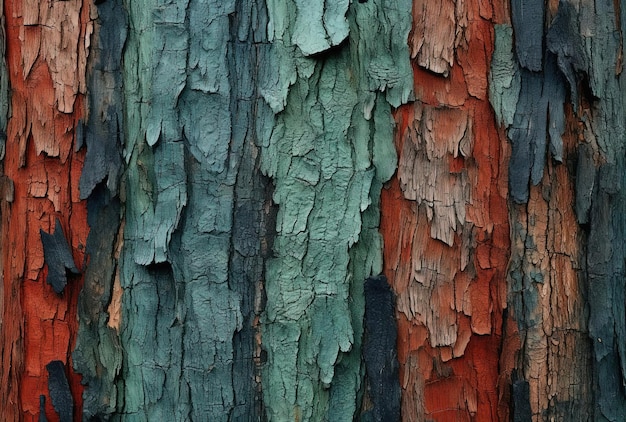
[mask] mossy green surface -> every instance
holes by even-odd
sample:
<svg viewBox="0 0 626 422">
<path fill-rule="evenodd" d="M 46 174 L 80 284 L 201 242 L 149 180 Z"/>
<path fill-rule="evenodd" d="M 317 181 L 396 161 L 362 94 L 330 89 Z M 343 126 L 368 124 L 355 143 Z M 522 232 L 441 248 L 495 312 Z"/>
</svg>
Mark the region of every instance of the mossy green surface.
<svg viewBox="0 0 626 422">
<path fill-rule="evenodd" d="M 397 159 L 393 139 L 392 107 L 411 99 L 412 75 L 408 59 L 407 37 L 410 26 L 410 2 L 370 1 L 366 3 L 352 3 L 345 16 L 350 30 L 346 40 L 337 47 L 306 58 L 310 51 L 298 44 L 301 29 L 293 12 L 274 13 L 274 31 L 281 33 L 281 43 L 272 47 L 283 68 L 261 79 L 262 93 L 277 115 L 271 135 L 263 143 L 262 168 L 275 182 L 274 201 L 278 207 L 274 256 L 267 264 L 266 286 L 267 304 L 262 327 L 263 345 L 269 356 L 263 376 L 264 397 L 269 420 L 336 421 L 351 420 L 356 416 L 362 377 L 361 358 L 362 321 L 364 308 L 362 284 L 367 277 L 382 271 L 382 242 L 377 231 L 379 215 L 378 204 L 381 185 L 394 174 Z M 310 7 L 323 8 L 322 3 Z"/>
</svg>

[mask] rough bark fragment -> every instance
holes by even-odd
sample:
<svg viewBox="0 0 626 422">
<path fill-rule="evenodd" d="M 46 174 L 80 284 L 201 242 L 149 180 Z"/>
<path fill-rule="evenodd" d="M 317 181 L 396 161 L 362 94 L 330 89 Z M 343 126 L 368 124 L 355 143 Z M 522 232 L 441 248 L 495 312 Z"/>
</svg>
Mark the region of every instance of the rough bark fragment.
<svg viewBox="0 0 626 422">
<path fill-rule="evenodd" d="M 396 144 L 400 154 L 398 176 L 390 182 L 382 197 L 383 210 L 381 228 L 385 241 L 385 272 L 398 296 L 399 326 L 398 342 L 402 391 L 402 419 L 410 421 L 435 419 L 450 420 L 496 420 L 499 410 L 508 405 L 498 401 L 498 364 L 502 331 L 502 315 L 505 299 L 504 271 L 509 243 L 506 204 L 506 178 L 502 179 L 499 168 L 506 163 L 506 152 L 494 124 L 495 119 L 487 101 L 487 76 L 493 44 L 492 10 L 482 2 L 457 2 L 456 16 L 459 21 L 454 45 L 454 61 L 460 65 L 451 67 L 447 75 L 438 76 L 414 66 L 417 103 L 400 109 L 396 116 L 400 129 Z"/>
<path fill-rule="evenodd" d="M 121 56 L 127 32 L 126 12 L 120 0 L 108 1 L 91 10 L 94 29 L 88 64 L 88 113 L 83 135 L 86 148 L 85 164 L 80 181 L 81 198 L 87 198 L 99 183 L 105 182 L 108 189 L 113 195 L 117 194 L 122 166 L 121 153 L 120 149 L 124 144 L 122 101 L 122 87 Z M 82 147 L 83 138 L 77 132 L 78 147 Z"/>
<path fill-rule="evenodd" d="M 262 362 L 260 319 L 264 306 L 264 288 L 263 284 L 265 261 L 270 254 L 275 224 L 275 210 L 271 205 L 272 188 L 269 180 L 262 176 L 260 170 L 260 144 L 255 126 L 272 111 L 259 96 L 257 66 L 262 56 L 259 52 L 259 43 L 263 43 L 263 50 L 267 47 L 266 31 L 267 13 L 264 6 L 251 1 L 237 2 L 235 18 L 232 22 L 231 33 L 237 42 L 233 42 L 234 53 L 229 59 L 229 66 L 235 73 L 232 80 L 234 94 L 231 100 L 231 108 L 234 112 L 234 122 L 232 136 L 235 147 L 233 153 L 241 157 L 235 188 L 235 201 L 233 205 L 233 225 L 229 272 L 229 283 L 240 298 L 240 309 L 242 317 L 242 328 L 233 337 L 234 360 L 233 373 L 233 385 L 235 400 L 230 420 L 266 420 L 260 381 Z"/>
<path fill-rule="evenodd" d="M 39 415 L 38 422 L 48 422 L 48 420 L 46 416 L 45 409 L 46 398 L 43 394 L 40 397 L 40 408 L 39 406 L 40 411 Z"/>
<path fill-rule="evenodd" d="M 120 230 L 121 206 L 118 194 L 118 186 L 122 169 L 121 150 L 124 143 L 121 58 L 127 27 L 126 13 L 121 0 L 110 0 L 91 9 L 94 31 L 88 65 L 88 112 L 83 133 L 86 148 L 85 161 L 79 184 L 81 198 L 87 198 L 88 223 L 91 229 L 87 241 L 85 251 L 87 258 L 84 286 L 79 297 L 78 314 L 80 321 L 76 345 L 72 355 L 74 369 L 82 375 L 82 383 L 86 386 L 83 396 L 83 414 L 85 419 L 98 418 L 106 419 L 117 408 L 118 394 L 115 382 L 121 368 L 122 354 L 119 341 L 119 314 L 111 313 L 110 308 L 115 299 L 120 300 L 121 286 L 117 280 L 117 296 L 114 292 L 114 281 L 119 278 L 118 261 L 122 238 Z"/>
<path fill-rule="evenodd" d="M 542 70 L 544 49 L 544 22 L 545 4 L 544 0 L 522 0 L 511 2 L 511 14 L 512 24 L 516 34 L 515 41 L 516 53 L 520 66 L 531 71 L 538 72 Z"/>
<path fill-rule="evenodd" d="M 623 307 L 624 242 L 620 236 L 624 229 L 623 218 L 616 216 L 624 208 L 623 177 L 624 170 L 623 113 L 624 95 L 620 73 L 614 70 L 619 67 L 622 37 L 619 3 L 606 0 L 597 3 L 551 2 L 546 9 L 547 26 L 530 38 L 524 37 L 533 21 L 526 28 L 517 3 L 512 7 L 518 65 L 537 71 L 531 74 L 522 69 L 522 86 L 513 124 L 509 131 L 513 144 L 510 171 L 512 200 L 525 205 L 511 207 L 513 247 L 509 273 L 510 291 L 509 303 L 518 325 L 522 348 L 516 365 L 522 382 L 528 382 L 532 419 L 621 420 L 624 416 L 623 386 L 624 349 L 620 340 L 626 331 Z M 546 160 L 545 145 L 546 132 L 550 138 L 550 152 L 563 166 Z M 523 99 L 531 91 L 539 93 L 540 97 Z M 568 92 L 573 111 L 564 106 Z M 528 179 L 539 186 L 528 188 Z M 540 57 L 544 57 L 543 66 L 537 67 Z"/>
<path fill-rule="evenodd" d="M 515 108 L 519 98 L 520 84 L 520 74 L 519 67 L 515 59 L 513 49 L 513 31 L 511 25 L 499 24 L 494 25 L 495 33 L 495 43 L 489 76 L 489 98 L 496 114 L 497 122 L 507 128 L 513 124 L 515 112 Z"/>
<path fill-rule="evenodd" d="M 626 102 L 626 94 L 623 88 L 624 72 L 616 74 L 615 70 L 621 59 L 620 55 L 626 22 L 624 11 L 619 2 L 601 1 L 593 8 L 586 5 L 581 11 L 581 15 L 591 15 L 592 19 L 583 22 L 588 25 L 593 22 L 595 37 L 587 37 L 588 33 L 581 31 L 584 35 L 590 87 L 597 100 L 590 106 L 592 136 L 584 136 L 595 148 L 600 158 L 597 168 L 588 227 L 588 246 L 586 255 L 590 310 L 589 333 L 593 346 L 594 364 L 595 420 L 619 420 L 626 417 L 626 405 L 624 385 L 626 363 L 624 295 L 626 274 L 626 246 L 623 239 L 626 230 L 623 210 L 626 206 L 626 164 L 624 160 L 626 146 L 622 139 L 626 125 L 623 109 Z M 596 51 L 604 51 L 599 56 Z"/>
<path fill-rule="evenodd" d="M 21 34 L 23 38 L 25 47 L 22 54 L 23 74 L 26 80 L 36 60 L 41 57 L 48 64 L 55 91 L 55 102 L 59 110 L 66 113 L 72 113 L 77 93 L 85 93 L 85 68 L 88 44 L 79 42 L 81 34 L 81 21 L 80 17 L 82 2 L 77 0 L 60 2 L 48 1 L 39 2 L 35 1 L 27 1 L 23 3 L 21 9 L 17 8 L 17 17 L 22 13 L 24 26 Z M 91 32 L 90 22 L 86 22 L 87 26 L 87 32 Z"/>
<path fill-rule="evenodd" d="M 472 146 L 472 128 L 468 124 L 468 112 L 463 109 L 423 107 L 418 103 L 415 107 L 415 123 L 407 136 L 411 142 L 405 142 L 399 165 L 398 176 L 406 198 L 415 201 L 419 205 L 424 204 L 431 227 L 430 236 L 452 246 L 454 242 L 454 236 L 458 224 L 462 225 L 465 221 L 466 205 L 472 202 L 469 196 L 468 175 L 465 169 L 451 173 L 449 163 L 451 159 L 463 159 L 471 154 Z M 422 282 L 428 285 L 429 281 Z M 428 272 L 425 277 L 429 277 Z"/>
<path fill-rule="evenodd" d="M 348 35 L 349 29 L 346 15 L 349 4 L 349 0 L 342 0 L 331 2 L 320 0 L 307 1 L 303 0 L 297 0 L 293 2 L 288 2 L 284 0 L 269 0 L 267 4 L 269 15 L 268 29 L 269 41 L 276 41 L 297 46 L 303 54 L 307 56 L 325 51 L 333 46 L 339 45 Z"/>
<path fill-rule="evenodd" d="M 270 49 L 277 61 L 271 74 L 262 74 L 261 84 L 264 97 L 277 115 L 275 125 L 264 141 L 262 166 L 275 182 L 274 200 L 278 205 L 274 254 L 267 267 L 267 298 L 263 342 L 268 354 L 268 365 L 264 375 L 264 397 L 270 420 L 296 420 L 351 419 L 355 416 L 361 369 L 360 360 L 363 308 L 362 280 L 380 271 L 380 239 L 376 234 L 378 193 L 382 183 L 394 172 L 395 154 L 390 144 L 392 124 L 388 104 L 398 105 L 409 98 L 411 92 L 407 61 L 402 60 L 410 23 L 403 11 L 410 6 L 405 2 L 388 9 L 379 0 L 365 3 L 353 3 L 348 11 L 350 26 L 349 41 L 336 49 L 303 61 L 290 47 L 288 37 Z M 296 23 L 286 14 L 281 26 L 287 34 Z M 397 21 L 400 30 L 389 25 Z M 386 91 L 386 98 L 377 91 Z"/>
<path fill-rule="evenodd" d="M 585 71 L 587 67 L 584 51 L 584 44 L 581 33 L 579 29 L 580 25 L 576 9 L 572 3 L 564 1 L 560 3 L 556 15 L 551 23 L 546 35 L 546 48 L 556 56 L 559 69 L 566 79 L 569 86 L 570 100 L 575 108 L 578 106 L 578 84 L 581 72 Z"/>
<path fill-rule="evenodd" d="M 596 167 L 593 148 L 587 143 L 581 143 L 578 147 L 578 155 L 576 177 L 576 210 L 577 222 L 581 225 L 589 222 L 589 213 L 591 208 L 593 191 L 596 180 Z"/>
<path fill-rule="evenodd" d="M 365 282 L 365 331 L 363 345 L 364 362 L 367 376 L 366 381 L 367 395 L 373 407 L 363 415 L 363 420 L 380 421 L 400 421 L 400 402 L 401 398 L 396 347 L 397 335 L 396 319 L 394 313 L 395 298 L 393 292 L 384 276 L 369 277 Z"/>
<path fill-rule="evenodd" d="M 75 370 L 82 375 L 82 382 L 86 387 L 83 397 L 83 413 L 85 418 L 100 417 L 104 418 L 115 410 L 117 399 L 117 392 L 114 382 L 121 368 L 121 353 L 118 334 L 119 327 L 110 327 L 116 315 L 109 312 L 109 304 L 114 302 L 113 283 L 116 276 L 116 265 L 119 252 L 114 249 L 122 234 L 118 232 L 120 217 L 120 204 L 118 198 L 111 198 L 106 190 L 101 186 L 94 190 L 88 199 L 88 219 L 91 229 L 86 246 L 86 252 L 89 261 L 85 271 L 85 283 L 79 299 L 78 310 L 80 321 L 76 345 L 72 355 Z"/>
<path fill-rule="evenodd" d="M 56 219 L 54 234 L 50 234 L 40 229 L 41 241 L 43 245 L 44 258 L 48 268 L 48 273 L 46 277 L 46 282 L 51 285 L 57 294 L 62 293 L 67 283 L 67 272 L 78 274 L 80 273 L 74 262 L 70 248 L 66 239 L 59 218 Z"/>
<path fill-rule="evenodd" d="M 541 187 L 532 187 L 528 206 L 512 208 L 511 216 L 513 224 L 511 261 L 509 267 L 509 306 L 518 324 L 521 338 L 521 351 L 516 365 L 520 376 L 519 382 L 528 384 L 532 420 L 543 420 L 546 416 L 564 420 L 579 414 L 582 420 L 590 420 L 591 376 L 587 362 L 590 357 L 590 350 L 585 334 L 587 327 L 583 288 L 579 279 L 580 270 L 578 236 L 573 209 L 573 191 L 571 171 L 564 166 L 549 167 L 549 177 L 543 180 Z M 573 142 L 569 142 L 567 154 L 573 153 Z M 513 417 L 524 419 L 525 410 L 519 417 L 514 409 Z"/>
<path fill-rule="evenodd" d="M 509 166 L 509 176 L 511 196 L 516 203 L 525 203 L 528 199 L 529 184 L 538 185 L 543 176 L 547 152 L 548 135 L 550 142 L 550 150 L 553 158 L 558 161 L 562 161 L 562 138 L 565 124 L 563 106 L 566 94 L 565 81 L 556 64 L 555 56 L 547 55 L 544 71 L 539 73 L 521 69 L 521 86 L 513 123 L 507 132 L 512 144 L 511 160 Z"/>
<path fill-rule="evenodd" d="M 513 421 L 516 422 L 528 421 L 532 419 L 532 412 L 530 404 L 530 392 L 529 383 L 523 379 L 521 380 L 517 380 L 512 383 L 512 406 Z"/>
<path fill-rule="evenodd" d="M 117 411 L 132 420 L 175 419 L 222 420 L 263 414 L 257 378 L 253 378 L 261 359 L 257 336 L 260 306 L 255 297 L 261 293 L 266 220 L 271 220 L 266 202 L 268 188 L 259 173 L 255 114 L 271 120 L 258 122 L 259 131 L 274 119 L 272 112 L 259 99 L 257 90 L 258 54 L 265 51 L 266 9 L 251 1 L 185 1 L 166 5 L 128 4 L 130 28 L 124 54 L 124 70 L 126 146 L 125 211 L 124 245 L 120 260 L 120 281 L 122 289 L 121 345 L 125 352 L 117 388 L 124 393 L 124 400 L 117 403 Z"/>
<path fill-rule="evenodd" d="M 73 419 L 73 410 L 74 404 L 68 381 L 65 372 L 65 367 L 62 361 L 53 361 L 45 365 L 48 373 L 48 388 L 53 406 L 60 419 L 60 422 L 71 422 Z"/>
<path fill-rule="evenodd" d="M 12 203 L 3 202 L 2 210 L 4 303 L 2 334 L 2 368 L 12 368 L 1 376 L 4 388 L 0 389 L 0 406 L 5 420 L 36 420 L 40 410 L 40 395 L 48 396 L 45 364 L 56 359 L 67 364 L 77 328 L 76 299 L 83 282 L 81 276 L 66 287 L 61 297 L 44 280 L 44 255 L 40 230 L 51 233 L 57 217 L 66 231 L 73 262 L 83 262 L 84 245 L 88 231 L 85 204 L 80 201 L 78 185 L 84 154 L 72 153 L 75 129 L 82 114 L 84 69 L 85 50 L 89 44 L 89 3 L 85 1 L 57 2 L 25 2 L 9 1 L 4 4 L 7 42 L 6 56 L 12 93 L 11 102 L 12 113 L 8 123 L 6 150 L 3 164 L 5 176 L 12 181 L 16 191 Z M 76 405 L 72 418 L 81 419 L 81 387 L 79 377 L 71 370 L 66 374 Z M 52 401 L 46 400 L 47 418 L 54 420 Z"/>
<path fill-rule="evenodd" d="M 420 66 L 433 72 L 447 76 L 455 60 L 455 49 L 458 45 L 461 38 L 459 34 L 462 30 L 462 23 L 465 17 L 460 15 L 463 11 L 464 1 L 446 0 L 435 3 L 431 3 L 426 0 L 414 0 L 413 5 L 413 24 L 411 57 L 415 59 Z"/>
</svg>

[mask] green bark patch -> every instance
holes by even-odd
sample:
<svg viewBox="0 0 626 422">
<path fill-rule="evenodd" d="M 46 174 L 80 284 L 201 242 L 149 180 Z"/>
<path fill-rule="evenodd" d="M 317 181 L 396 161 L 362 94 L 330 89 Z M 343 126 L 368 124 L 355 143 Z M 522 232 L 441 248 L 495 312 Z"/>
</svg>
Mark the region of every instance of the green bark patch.
<svg viewBox="0 0 626 422">
<path fill-rule="evenodd" d="M 275 72 L 262 73 L 261 92 L 276 114 L 276 122 L 262 150 L 262 168 L 275 182 L 274 201 L 278 206 L 273 258 L 268 261 L 266 281 L 267 303 L 263 326 L 263 347 L 267 350 L 268 360 L 263 376 L 264 396 L 269 420 L 351 420 L 355 417 L 361 383 L 361 339 L 363 332 L 363 281 L 381 271 L 381 243 L 377 231 L 380 186 L 395 172 L 397 157 L 393 146 L 391 108 L 407 101 L 411 95 L 412 78 L 408 57 L 407 37 L 410 26 L 410 2 L 387 4 L 381 1 L 351 4 L 347 13 L 350 29 L 347 42 L 309 58 L 298 43 L 303 30 L 292 10 L 273 9 L 273 30 L 281 36 L 270 52 L 276 61 Z M 310 43 L 321 46 L 326 40 L 310 39 Z"/>
</svg>

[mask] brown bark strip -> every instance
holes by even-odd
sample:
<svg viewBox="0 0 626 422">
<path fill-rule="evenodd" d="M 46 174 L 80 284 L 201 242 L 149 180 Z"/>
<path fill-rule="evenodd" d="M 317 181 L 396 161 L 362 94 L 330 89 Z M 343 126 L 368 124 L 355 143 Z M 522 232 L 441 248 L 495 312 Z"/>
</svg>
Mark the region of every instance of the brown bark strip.
<svg viewBox="0 0 626 422">
<path fill-rule="evenodd" d="M 580 249 L 584 236 L 577 223 L 575 212 L 575 158 L 578 153 L 579 132 L 577 120 L 569 109 L 566 130 L 564 137 L 563 165 L 548 162 L 541 184 L 531 187 L 528 204 L 511 206 L 510 215 L 514 225 L 509 270 L 509 307 L 519 326 L 519 339 L 509 338 L 504 342 L 522 343 L 515 362 L 516 374 L 529 385 L 529 403 L 533 422 L 549 419 L 568 420 L 574 415 L 581 420 L 592 420 L 592 389 L 591 346 L 587 340 L 587 315 L 582 272 L 585 266 L 580 261 L 582 254 Z"/>
</svg>

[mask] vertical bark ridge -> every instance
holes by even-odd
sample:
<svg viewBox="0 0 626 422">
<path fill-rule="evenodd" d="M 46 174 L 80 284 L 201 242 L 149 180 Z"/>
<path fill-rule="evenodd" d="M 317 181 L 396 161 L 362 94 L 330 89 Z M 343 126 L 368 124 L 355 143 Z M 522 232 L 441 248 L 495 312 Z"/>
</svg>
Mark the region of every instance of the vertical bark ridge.
<svg viewBox="0 0 626 422">
<path fill-rule="evenodd" d="M 22 327 L 21 322 L 14 320 L 11 315 L 21 315 L 20 303 L 16 301 L 15 290 L 9 282 L 5 282 L 5 263 L 8 257 L 6 241 L 3 240 L 0 252 L 1 275 L 0 282 L 0 362 L 4 368 L 10 368 L 2 371 L 0 382 L 7 387 L 0 391 L 0 410 L 8 414 L 8 420 L 15 420 L 19 411 L 18 402 L 18 394 L 19 390 L 16 385 L 22 365 L 19 353 L 21 345 L 17 344 Z M 7 133 L 7 126 L 10 108 L 10 98 L 6 50 L 7 46 L 6 25 L 4 6 L 4 0 L 0 4 L 0 51 L 3 55 L 0 59 L 0 151 L 0 156 L 3 160 L 2 165 L 3 170 L 0 182 L 0 233 L 4 239 L 8 239 L 8 224 L 10 220 L 10 206 L 13 201 L 13 182 L 4 173 L 4 162 Z"/>
<path fill-rule="evenodd" d="M 551 418 L 572 420 L 620 420 L 624 418 L 623 359 L 622 339 L 624 331 L 623 295 L 624 261 L 623 221 L 624 197 L 624 115 L 615 111 L 623 107 L 624 93 L 620 68 L 622 41 L 619 3 L 604 1 L 593 5 L 567 1 L 546 3 L 542 13 L 524 14 L 525 8 L 538 8 L 529 0 L 512 7 L 512 30 L 507 24 L 496 29 L 498 38 L 492 71 L 492 103 L 511 141 L 511 159 L 509 164 L 510 214 L 512 229 L 511 261 L 509 267 L 509 305 L 519 330 L 520 349 L 516 364 L 514 389 L 527 383 L 529 406 L 533 421 Z M 523 37 L 531 26 L 539 28 L 532 37 Z"/>
<path fill-rule="evenodd" d="M 487 96 L 488 77 L 494 40 L 493 22 L 504 14 L 502 5 L 489 2 L 441 2 L 439 12 L 427 2 L 415 1 L 413 10 L 414 18 L 412 37 L 416 102 L 400 109 L 395 116 L 400 128 L 396 141 L 399 158 L 398 173 L 383 191 L 381 231 L 385 240 L 385 272 L 398 296 L 400 378 L 403 390 L 402 418 L 407 421 L 436 420 L 496 420 L 499 414 L 507 414 L 507 403 L 499 400 L 507 392 L 499 390 L 499 363 L 503 330 L 503 311 L 506 306 L 506 287 L 505 274 L 509 245 L 506 199 L 506 179 L 500 169 L 507 158 Z"/>
<path fill-rule="evenodd" d="M 86 147 L 85 162 L 79 184 L 81 198 L 86 198 L 90 230 L 86 246 L 86 264 L 84 286 L 79 296 L 78 313 L 80 323 L 76 346 L 73 352 L 74 369 L 82 375 L 82 381 L 85 386 L 83 409 L 84 419 L 107 419 L 116 409 L 120 396 L 115 383 L 121 369 L 122 353 L 119 337 L 119 306 L 114 306 L 121 292 L 118 261 L 122 239 L 121 226 L 121 206 L 119 185 L 123 169 L 121 152 L 124 145 L 123 98 L 121 59 L 128 26 L 125 9 L 121 0 L 109 0 L 91 8 L 91 16 L 94 26 L 88 63 L 87 86 L 88 112 L 76 148 Z"/>
<path fill-rule="evenodd" d="M 623 216 L 626 208 L 625 118 L 623 108 L 626 103 L 625 75 L 621 68 L 624 30 L 624 8 L 619 2 L 601 1 L 594 10 L 587 6 L 581 10 L 580 29 L 583 35 L 590 25 L 595 31 L 595 38 L 583 36 L 589 85 L 593 98 L 588 111 L 591 116 L 591 124 L 585 127 L 584 140 L 593 151 L 595 170 L 587 228 L 588 242 L 584 257 L 587 265 L 587 283 L 589 294 L 589 336 L 593 345 L 594 369 L 594 420 L 616 421 L 626 418 L 626 392 L 624 388 L 626 377 L 626 320 L 624 292 L 626 287 L 626 221 Z M 576 181 L 589 187 L 589 180 L 581 179 Z M 595 10 L 596 16 L 595 23 L 590 16 Z M 598 55 L 599 50 L 607 54 Z"/>
<path fill-rule="evenodd" d="M 125 394 L 116 411 L 136 420 L 170 419 L 221 420 L 244 417 L 256 420 L 263 417 L 258 376 L 261 356 L 258 335 L 258 320 L 262 305 L 263 261 L 270 245 L 272 208 L 267 202 L 270 187 L 260 174 L 256 128 L 261 131 L 274 119 L 270 108 L 259 99 L 257 76 L 261 56 L 266 51 L 266 8 L 255 2 L 194 0 L 167 4 L 128 4 L 130 29 L 124 55 L 126 154 L 124 246 L 120 258 L 122 297 L 121 344 L 125 352 L 117 389 Z"/>
<path fill-rule="evenodd" d="M 45 265 L 50 256 L 47 249 L 45 257 L 40 232 L 53 233 L 55 224 L 58 220 L 56 237 L 66 237 L 72 261 L 82 270 L 85 244 L 88 231 L 86 205 L 79 197 L 78 183 L 84 158 L 83 152 L 74 153 L 75 131 L 83 111 L 83 96 L 85 92 L 85 69 L 91 26 L 88 1 L 75 0 L 64 2 L 5 1 L 8 78 L 11 88 L 11 114 L 8 122 L 6 150 L 3 163 L 7 186 L 14 185 L 13 199 L 3 203 L 3 273 L 4 293 L 2 335 L 2 368 L 12 368 L 3 372 L 0 406 L 4 420 L 36 420 L 40 415 L 40 396 L 49 397 L 46 365 L 56 360 L 65 365 L 69 386 L 74 397 L 73 417 L 80 420 L 82 407 L 80 377 L 71 370 L 71 353 L 77 330 L 76 312 L 78 293 L 82 286 L 82 276 L 69 276 L 67 285 L 60 294 L 44 281 L 53 271 Z M 44 407 L 48 420 L 58 420 L 52 402 L 48 399 Z M 5 188 L 5 201 L 11 197 Z"/>
<path fill-rule="evenodd" d="M 388 2 L 372 0 L 366 2 L 341 2 L 334 7 L 321 1 L 299 2 L 273 1 L 268 4 L 272 66 L 265 69 L 260 90 L 276 115 L 275 124 L 263 141 L 262 168 L 275 181 L 274 201 L 278 206 L 273 258 L 268 261 L 266 280 L 267 304 L 263 322 L 263 346 L 267 352 L 267 367 L 263 374 L 264 397 L 269 420 L 350 420 L 355 417 L 361 384 L 361 339 L 363 331 L 363 281 L 382 271 L 381 240 L 377 230 L 380 220 L 378 206 L 381 186 L 394 172 L 396 158 L 391 141 L 393 130 L 390 105 L 396 107 L 410 98 L 411 84 L 407 45 L 409 2 Z"/>
<path fill-rule="evenodd" d="M 228 65 L 234 94 L 231 99 L 231 108 L 234 120 L 232 137 L 235 147 L 231 154 L 241 157 L 237 162 L 238 170 L 234 191 L 232 242 L 229 267 L 229 285 L 239 295 L 242 327 L 233 337 L 234 358 L 233 369 L 234 407 L 229 420 L 246 420 L 261 421 L 266 419 L 261 384 L 261 368 L 264 362 L 262 353 L 260 320 L 265 304 L 264 288 L 265 262 L 270 255 L 274 233 L 276 211 L 271 202 L 272 187 L 269 181 L 260 171 L 261 127 L 271 121 L 271 110 L 261 97 L 258 86 L 259 68 L 263 67 L 263 59 L 268 47 L 266 29 L 268 17 L 265 3 L 251 0 L 237 2 L 235 12 L 231 17 L 231 49 Z"/>
</svg>

